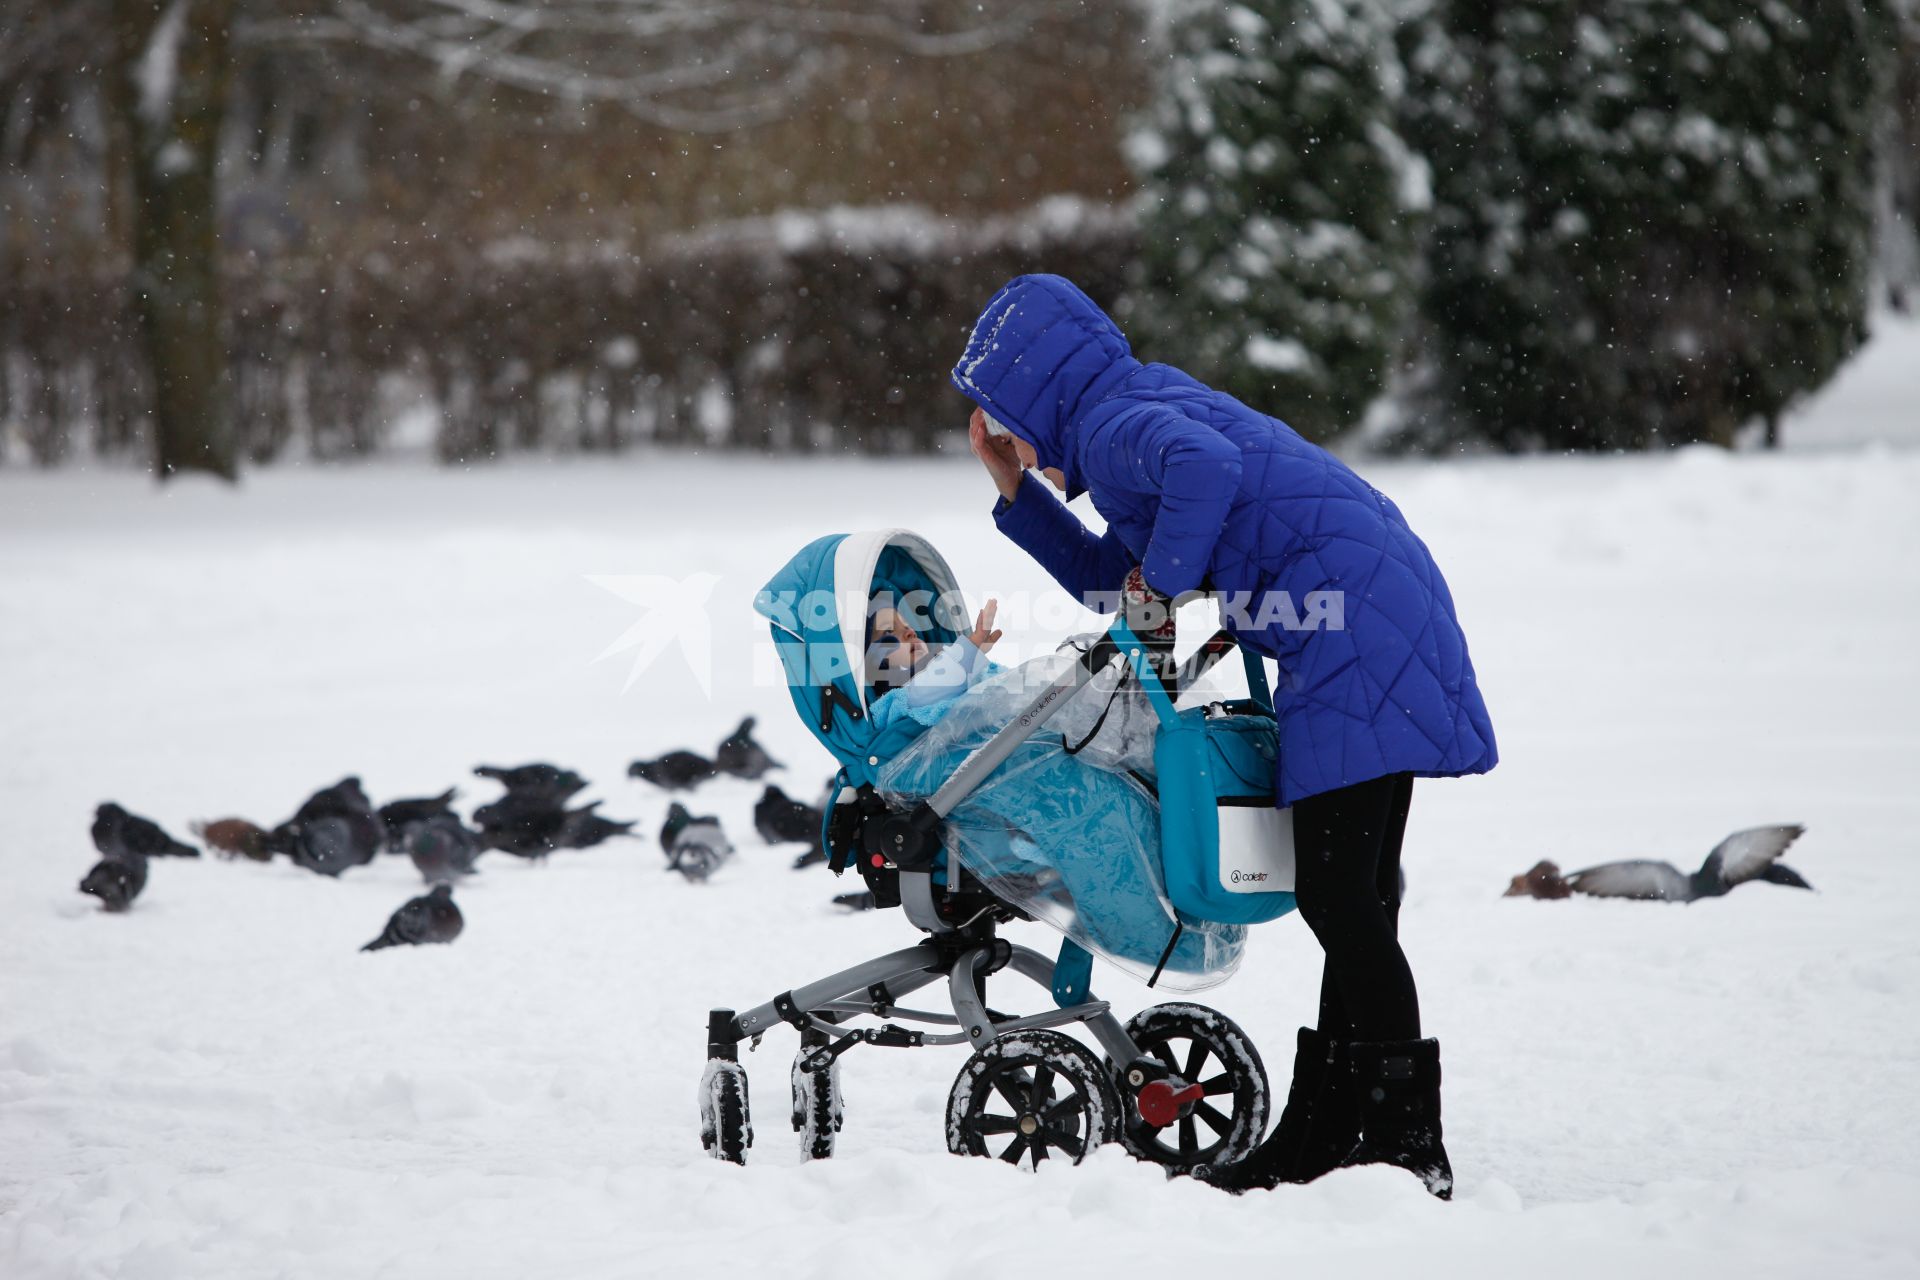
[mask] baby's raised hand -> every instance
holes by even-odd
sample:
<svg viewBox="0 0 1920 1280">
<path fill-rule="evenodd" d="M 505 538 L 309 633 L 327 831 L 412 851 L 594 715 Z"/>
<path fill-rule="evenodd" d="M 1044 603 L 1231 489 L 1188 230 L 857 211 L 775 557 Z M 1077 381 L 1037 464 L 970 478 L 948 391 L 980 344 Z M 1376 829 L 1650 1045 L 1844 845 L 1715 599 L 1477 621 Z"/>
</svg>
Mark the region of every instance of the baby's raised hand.
<svg viewBox="0 0 1920 1280">
<path fill-rule="evenodd" d="M 977 650 L 983 653 L 988 652 L 1004 633 L 994 627 L 997 610 L 997 600 L 990 599 L 977 617 L 974 628 L 969 638 Z"/>
</svg>

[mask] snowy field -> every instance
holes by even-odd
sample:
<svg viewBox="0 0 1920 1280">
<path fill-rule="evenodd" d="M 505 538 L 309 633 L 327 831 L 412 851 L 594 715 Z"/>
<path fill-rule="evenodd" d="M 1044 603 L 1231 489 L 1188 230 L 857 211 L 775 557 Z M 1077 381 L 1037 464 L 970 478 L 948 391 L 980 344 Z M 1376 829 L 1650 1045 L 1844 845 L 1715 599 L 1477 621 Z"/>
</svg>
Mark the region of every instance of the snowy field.
<svg viewBox="0 0 1920 1280">
<path fill-rule="evenodd" d="M 897 912 L 847 917 L 827 902 L 844 885 L 752 837 L 750 784 L 719 782 L 694 797 L 732 830 L 742 853 L 705 887 L 666 874 L 653 838 L 668 800 L 624 773 L 630 758 L 712 745 L 745 713 L 789 768 L 771 779 L 811 799 L 829 768 L 779 688 L 757 681 L 751 593 L 805 539 L 840 528 L 911 525 L 943 547 L 975 597 L 1047 591 L 1042 574 L 990 531 L 986 481 L 966 459 L 906 464 L 641 458 L 445 471 L 403 466 L 257 473 L 241 490 L 85 472 L 0 477 L 0 1276 L 64 1277 L 852 1275 L 1901 1276 L 1920 1275 L 1920 942 L 1911 902 L 1920 874 L 1920 451 L 1850 447 L 1830 406 L 1786 425 L 1797 454 L 1373 464 L 1450 574 L 1500 736 L 1503 764 L 1487 778 L 1419 785 L 1409 837 L 1405 937 L 1446 1065 L 1445 1121 L 1460 1192 L 1447 1206 L 1392 1170 L 1348 1170 L 1311 1186 L 1231 1198 L 1105 1151 L 1084 1166 L 1030 1174 L 945 1154 L 941 1118 L 958 1051 L 861 1049 L 844 1060 L 849 1116 L 836 1159 L 802 1166 L 785 1118 L 789 1033 L 749 1055 L 759 1136 L 748 1169 L 712 1163 L 699 1149 L 694 1102 L 709 1006 L 742 1006 L 915 936 Z M 358 772 L 376 801 L 462 784 L 464 808 L 496 794 L 469 767 L 538 759 L 580 769 L 611 816 L 641 818 L 646 837 L 529 865 L 494 853 L 458 895 L 468 926 L 455 946 L 357 954 L 419 880 L 394 857 L 331 882 L 280 863 L 159 862 L 133 911 L 111 918 L 78 894 L 92 806 L 109 797 L 172 828 L 233 813 L 276 822 L 313 789 Z M 1782 820 L 1809 827 L 1788 859 L 1819 892 L 1755 885 L 1695 906 L 1501 899 L 1507 878 L 1545 856 L 1567 866 L 1647 854 L 1691 868 L 1729 830 Z M 1258 931 L 1241 974 L 1208 997 L 1249 1029 L 1283 1088 L 1294 1027 L 1312 1016 L 1318 955 L 1296 919 Z M 711 593 L 711 696 L 678 650 L 662 655 L 631 684 L 627 655 L 593 660 L 643 614 L 594 576 L 666 576 Z M 1095 988 L 1128 1013 L 1154 996 L 1107 971 Z M 1014 615 L 1009 647 L 1060 638 Z"/>
</svg>

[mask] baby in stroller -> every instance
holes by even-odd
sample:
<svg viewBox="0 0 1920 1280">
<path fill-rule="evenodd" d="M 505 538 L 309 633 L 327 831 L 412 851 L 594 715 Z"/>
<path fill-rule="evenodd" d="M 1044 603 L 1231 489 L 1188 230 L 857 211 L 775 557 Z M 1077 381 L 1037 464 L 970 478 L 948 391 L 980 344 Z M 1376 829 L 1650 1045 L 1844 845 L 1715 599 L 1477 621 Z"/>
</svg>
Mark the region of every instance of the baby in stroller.
<svg viewBox="0 0 1920 1280">
<path fill-rule="evenodd" d="M 990 599 L 980 613 L 971 632 L 936 651 L 930 648 L 905 607 L 887 590 L 869 600 L 866 657 L 867 681 L 879 694 L 871 709 L 874 725 L 883 730 L 918 712 L 924 715 L 967 690 L 993 669 L 986 656 L 1003 634 L 994 627 L 999 602 Z"/>
</svg>

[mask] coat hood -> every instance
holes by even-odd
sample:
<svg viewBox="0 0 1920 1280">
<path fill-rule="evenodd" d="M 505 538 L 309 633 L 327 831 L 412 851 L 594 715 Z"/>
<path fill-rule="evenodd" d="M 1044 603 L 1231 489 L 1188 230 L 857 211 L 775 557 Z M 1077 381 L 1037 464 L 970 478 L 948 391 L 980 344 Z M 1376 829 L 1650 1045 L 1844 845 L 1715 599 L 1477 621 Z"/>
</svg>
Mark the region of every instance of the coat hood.
<svg viewBox="0 0 1920 1280">
<path fill-rule="evenodd" d="M 1121 330 L 1103 309 L 1074 284 L 1060 276 L 1039 274 L 1019 276 L 1003 287 L 984 308 L 951 378 L 958 389 L 1035 449 L 1040 468 L 1056 467 L 1066 476 L 1070 495 L 1081 491 L 1074 445 L 1080 419 L 1098 400 L 1128 373 L 1141 367 Z"/>
</svg>

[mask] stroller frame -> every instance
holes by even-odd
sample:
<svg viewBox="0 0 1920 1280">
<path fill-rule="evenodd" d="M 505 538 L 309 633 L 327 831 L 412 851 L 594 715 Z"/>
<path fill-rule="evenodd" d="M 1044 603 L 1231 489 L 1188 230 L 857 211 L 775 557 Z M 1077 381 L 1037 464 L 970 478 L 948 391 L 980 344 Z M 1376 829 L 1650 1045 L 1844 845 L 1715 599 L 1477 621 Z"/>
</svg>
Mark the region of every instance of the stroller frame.
<svg viewBox="0 0 1920 1280">
<path fill-rule="evenodd" d="M 1080 1070 L 1059 1058 L 1062 1047 L 1031 1036 L 1080 1023 L 1108 1056 L 1097 1080 L 1076 1080 L 1084 1105 L 1085 1132 L 1054 1145 L 1078 1158 L 1099 1142 L 1119 1139 L 1134 1153 L 1179 1172 L 1244 1156 L 1264 1135 L 1268 1084 L 1256 1050 L 1231 1021 L 1202 1005 L 1160 1005 L 1123 1024 L 1090 989 L 1091 954 L 1069 942 L 1058 960 L 996 936 L 997 925 L 1024 914 L 984 890 L 950 857 L 943 885 L 936 885 L 942 820 L 1095 676 L 1128 661 L 1144 679 L 1157 677 L 1140 641 L 1118 620 L 1107 633 L 1038 694 L 1024 711 L 962 761 L 935 794 L 904 812 L 866 795 L 867 814 L 833 851 L 836 872 L 854 855 L 897 874 L 901 907 L 926 939 L 786 991 L 746 1011 L 711 1010 L 702 1103 L 703 1141 L 715 1157 L 743 1164 L 752 1136 L 738 1046 L 783 1023 L 799 1031 L 802 1043 L 793 1068 L 794 1126 L 803 1132 L 803 1157 L 828 1156 L 841 1118 L 836 1059 L 858 1045 L 909 1048 L 968 1044 L 976 1054 L 968 1069 L 1009 1046 L 1015 1050 L 987 1081 L 1005 1097 L 1047 1090 L 1050 1070 Z M 1000 1013 L 986 1001 L 986 979 L 1006 969 L 1052 991 L 1056 1008 L 1023 1017 Z M 1189 685 L 1233 647 L 1233 637 L 1224 631 L 1207 640 L 1171 682 L 1175 691 Z M 1022 1133 L 1001 1159 L 1045 1158 L 1049 1131 L 1029 1129 L 1040 1110 L 1037 1101 L 1019 1120 Z M 900 1000 L 943 981 L 951 1013 L 901 1006 Z M 1229 1093 L 1238 1112 L 1228 1133 L 1205 1098 Z M 961 1151 L 956 1107 L 969 1073 L 964 1069 L 948 1113 L 949 1147 Z M 1210 1053 L 1224 1069 L 1209 1081 L 1196 1078 Z M 1202 1146 L 1195 1116 L 1212 1128 L 1218 1140 Z M 850 1030 L 848 1019 L 879 1018 L 880 1025 Z M 1169 1047 L 1178 1038 L 1193 1043 L 1184 1060 Z M 951 1030 L 924 1030 L 900 1024 L 910 1022 Z M 1053 1054 L 1031 1052 L 1037 1042 Z"/>
</svg>

